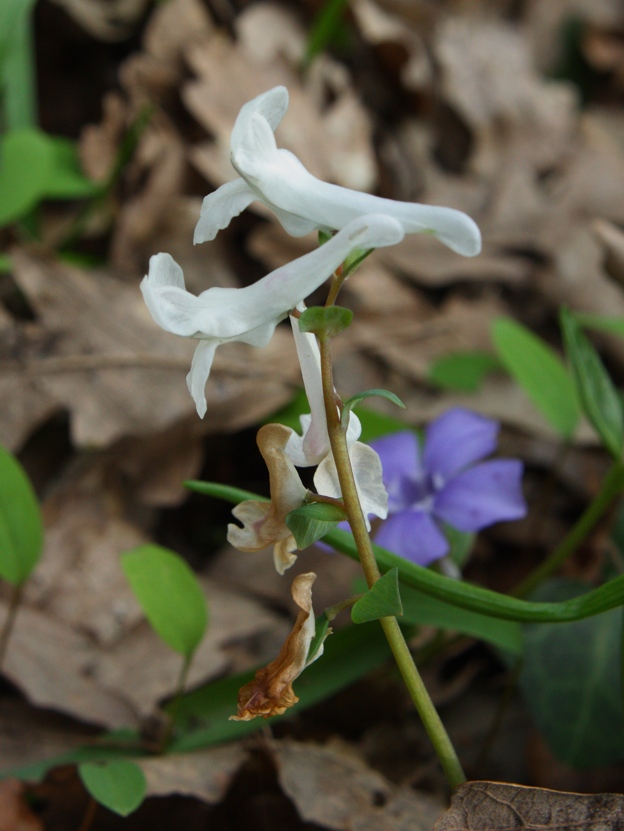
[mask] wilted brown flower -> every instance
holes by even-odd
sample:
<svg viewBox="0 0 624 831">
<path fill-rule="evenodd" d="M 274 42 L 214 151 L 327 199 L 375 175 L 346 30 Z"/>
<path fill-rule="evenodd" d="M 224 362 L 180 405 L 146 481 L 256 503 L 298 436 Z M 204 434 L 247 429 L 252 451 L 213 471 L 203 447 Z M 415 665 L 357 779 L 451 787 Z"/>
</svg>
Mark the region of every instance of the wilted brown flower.
<svg viewBox="0 0 624 831">
<path fill-rule="evenodd" d="M 277 658 L 267 666 L 257 671 L 254 679 L 239 690 L 237 716 L 230 716 L 231 720 L 247 721 L 259 716 L 266 718 L 282 714 L 299 700 L 292 689 L 292 683 L 308 665 L 323 653 L 322 644 L 309 662 L 308 659 L 309 647 L 315 633 L 315 621 L 312 603 L 312 585 L 317 577 L 315 573 L 307 573 L 297 576 L 293 581 L 291 591 L 294 600 L 301 610 L 291 632 L 287 638 Z"/>
<path fill-rule="evenodd" d="M 286 515 L 303 504 L 307 492 L 292 462 L 285 453 L 285 447 L 293 432 L 281 424 L 269 424 L 262 427 L 257 434 L 257 443 L 269 471 L 271 502 L 249 500 L 241 503 L 232 510 L 233 515 L 243 523 L 243 527 L 232 524 L 228 525 L 228 541 L 236 548 L 243 551 L 257 551 L 274 544 L 274 559 L 276 570 L 281 574 L 296 561 L 296 542 L 285 522 Z"/>
</svg>

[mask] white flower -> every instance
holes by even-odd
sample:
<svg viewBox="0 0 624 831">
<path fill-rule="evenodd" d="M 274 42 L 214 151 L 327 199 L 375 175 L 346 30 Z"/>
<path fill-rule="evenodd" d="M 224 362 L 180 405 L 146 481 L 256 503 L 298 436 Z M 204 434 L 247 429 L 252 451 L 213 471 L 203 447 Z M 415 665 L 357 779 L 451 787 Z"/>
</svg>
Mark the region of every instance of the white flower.
<svg viewBox="0 0 624 831">
<path fill-rule="evenodd" d="M 211 240 L 237 216 L 254 201 L 260 201 L 272 210 L 288 233 L 294 236 L 301 236 L 318 229 L 331 230 L 341 229 L 358 216 L 370 213 L 383 213 L 396 219 L 406 233 L 424 232 L 433 234 L 451 249 L 465 256 L 474 256 L 481 251 L 481 239 L 478 227 L 466 214 L 450 208 L 395 201 L 355 191 L 321 181 L 310 174 L 293 154 L 276 146 L 274 131 L 284 116 L 288 106 L 288 93 L 285 87 L 279 85 L 242 106 L 231 135 L 231 162 L 241 177 L 222 186 L 205 198 L 194 236 L 195 243 Z"/>
<path fill-rule="evenodd" d="M 216 349 L 222 343 L 237 341 L 260 347 L 268 344 L 278 323 L 305 298 L 324 282 L 354 249 L 367 249 L 397 244 L 404 236 L 402 226 L 392 218 L 382 214 L 357 217 L 331 239 L 319 248 L 272 272 L 252 285 L 241 289 L 213 287 L 196 296 L 186 290 L 182 270 L 169 254 L 160 253 L 150 258 L 149 274 L 142 281 L 141 288 L 146 303 L 155 321 L 164 329 L 175 334 L 199 340 L 187 379 L 188 386 L 201 418 L 206 413 L 205 385 L 209 375 Z"/>
<path fill-rule="evenodd" d="M 293 430 L 284 451 L 296 467 L 318 466 L 313 479 L 318 494 L 339 498 L 341 494 L 337 471 L 330 444 L 323 396 L 319 348 L 315 336 L 300 331 L 298 321 L 292 316 L 291 321 L 308 401 L 312 413 L 300 417 L 303 434 L 299 436 Z M 373 514 L 383 519 L 387 516 L 388 497 L 382 479 L 382 468 L 380 458 L 374 449 L 356 440 L 361 436 L 361 424 L 355 413 L 351 412 L 347 432 L 347 445 L 362 509 L 368 526 L 368 515 Z"/>
</svg>

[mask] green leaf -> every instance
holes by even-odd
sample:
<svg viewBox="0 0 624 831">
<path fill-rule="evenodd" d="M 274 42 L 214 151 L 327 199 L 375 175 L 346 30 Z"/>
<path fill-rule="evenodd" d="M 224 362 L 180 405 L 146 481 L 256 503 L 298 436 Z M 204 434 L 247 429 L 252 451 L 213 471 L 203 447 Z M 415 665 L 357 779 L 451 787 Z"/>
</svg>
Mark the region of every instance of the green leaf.
<svg viewBox="0 0 624 831">
<path fill-rule="evenodd" d="M 144 545 L 122 555 L 121 562 L 124 573 L 148 620 L 159 636 L 173 649 L 189 659 L 203 638 L 208 622 L 206 599 L 194 573 L 182 558 L 167 549 L 154 545 Z"/>
<path fill-rule="evenodd" d="M 332 338 L 348 327 L 353 319 L 353 311 L 336 305 L 328 307 L 317 306 L 308 308 L 304 311 L 299 319 L 299 327 L 301 332 L 310 332 L 315 334 L 320 338 Z"/>
<path fill-rule="evenodd" d="M 624 575 L 621 575 L 580 597 L 557 603 L 533 602 L 502 594 L 476 585 L 450 578 L 410 562 L 373 543 L 373 549 L 378 563 L 382 571 L 398 567 L 400 582 L 419 590 L 446 603 L 498 619 L 526 622 L 563 622 L 590 617 L 624 604 Z M 352 534 L 335 528 L 325 536 L 324 542 L 358 562 L 360 560 Z M 241 490 L 214 483 L 202 483 L 203 493 L 216 495 L 234 503 L 239 503 Z M 260 499 L 255 494 L 243 492 L 245 499 Z"/>
<path fill-rule="evenodd" d="M 605 447 L 616 458 L 620 457 L 624 441 L 624 414 L 620 398 L 597 352 L 582 331 L 569 310 L 563 307 L 560 312 L 560 321 L 567 353 L 570 361 L 575 382 L 584 412 L 600 437 Z"/>
<path fill-rule="evenodd" d="M 290 512 L 286 517 L 285 522 L 295 539 L 299 550 L 303 550 L 324 536 L 329 531 L 346 518 L 346 512 L 338 506 L 320 502 L 305 505 Z"/>
<path fill-rule="evenodd" d="M 587 313 L 574 313 L 575 320 L 583 327 L 624 337 L 624 318 L 620 317 L 612 317 Z"/>
<path fill-rule="evenodd" d="M 523 644 L 520 625 L 514 621 L 492 619 L 492 617 L 449 604 L 415 589 L 401 584 L 401 597 L 403 604 L 403 614 L 402 623 L 416 625 L 427 625 L 442 629 L 455 631 L 490 643 L 513 654 L 522 654 Z"/>
<path fill-rule="evenodd" d="M 589 619 L 561 625 L 524 626 L 525 651 L 523 665 L 519 681 L 524 698 L 538 728 L 558 759 L 571 766 L 579 768 L 595 767 L 624 761 L 624 724 L 620 670 L 620 646 L 622 627 L 622 609 L 616 609 Z M 562 600 L 586 591 L 588 586 L 561 578 L 544 584 L 536 596 L 550 600 Z"/>
<path fill-rule="evenodd" d="M 313 660 L 320 648 L 324 643 L 329 634 L 331 634 L 330 625 L 329 627 L 330 622 L 326 615 L 323 614 L 317 618 L 315 624 L 315 634 L 310 644 L 308 652 L 307 661 L 309 662 Z"/>
<path fill-rule="evenodd" d="M 31 127 L 9 132 L 0 138 L 0 228 L 25 216 L 44 198 L 75 198 L 93 195 L 98 188 L 80 173 L 74 145 L 67 140 L 49 136 L 43 132 Z"/>
<path fill-rule="evenodd" d="M 450 545 L 449 558 L 460 568 L 465 564 L 473 548 L 476 537 L 476 534 L 472 532 L 463 532 L 443 522 L 444 534 Z"/>
<path fill-rule="evenodd" d="M 78 766 L 78 773 L 86 789 L 95 800 L 108 809 L 122 816 L 127 816 L 138 808 L 144 800 L 147 788 L 144 772 L 135 763 L 125 760 L 119 760 L 101 764 L 87 762 Z"/>
<path fill-rule="evenodd" d="M 332 233 L 324 230 L 318 230 L 318 241 L 319 247 L 323 245 L 331 239 L 333 235 Z"/>
<path fill-rule="evenodd" d="M 39 506 L 31 484 L 22 467 L 8 451 L 0 446 L 0 575 L 13 585 L 22 585 L 30 575 L 40 558 L 43 547 L 43 526 Z"/>
<path fill-rule="evenodd" d="M 500 359 L 507 370 L 522 387 L 535 406 L 562 437 L 571 438 L 579 422 L 580 412 L 574 384 L 562 361 L 547 344 L 519 323 L 507 318 L 498 318 L 492 325 L 491 335 Z"/>
<path fill-rule="evenodd" d="M 459 392 L 473 393 L 478 391 L 484 379 L 488 374 L 501 368 L 499 360 L 488 353 L 476 351 L 467 351 L 449 354 L 437 360 L 428 369 L 428 380 L 440 387 Z"/>
<path fill-rule="evenodd" d="M 398 578 L 398 568 L 393 568 L 385 574 L 353 605 L 351 612 L 351 618 L 354 623 L 359 624 L 390 616 L 396 617 L 403 615 L 403 608 L 399 591 Z"/>
<path fill-rule="evenodd" d="M 307 68 L 315 57 L 319 54 L 334 40 L 342 25 L 341 19 L 348 0 L 327 0 L 317 15 L 308 38 L 305 55 L 303 61 L 303 69 Z"/>
<path fill-rule="evenodd" d="M 344 405 L 341 417 L 341 421 L 344 426 L 348 426 L 348 418 L 351 411 L 355 406 L 363 400 L 370 397 L 382 397 L 387 399 L 404 410 L 405 405 L 398 396 L 391 392 L 384 389 L 374 389 L 356 394 L 347 400 Z"/>
</svg>

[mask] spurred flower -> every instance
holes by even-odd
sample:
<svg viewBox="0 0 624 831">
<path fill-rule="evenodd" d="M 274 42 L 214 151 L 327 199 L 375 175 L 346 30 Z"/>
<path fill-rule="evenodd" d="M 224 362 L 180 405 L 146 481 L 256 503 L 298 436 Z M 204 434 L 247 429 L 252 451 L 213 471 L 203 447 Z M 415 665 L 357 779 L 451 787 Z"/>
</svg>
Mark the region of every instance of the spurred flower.
<svg viewBox="0 0 624 831">
<path fill-rule="evenodd" d="M 319 347 L 315 335 L 301 332 L 297 319 L 290 317 L 307 397 L 312 413 L 300 416 L 302 436 L 292 431 L 285 451 L 297 467 L 318 466 L 313 479 L 318 494 L 338 498 L 342 496 L 335 463 L 331 450 L 323 395 Z M 359 497 L 367 524 L 369 514 L 382 518 L 387 517 L 387 494 L 382 481 L 381 461 L 373 448 L 358 441 L 361 434 L 361 424 L 355 413 L 351 412 L 347 432 L 347 443 Z"/>
<path fill-rule="evenodd" d="M 495 451 L 499 424 L 495 421 L 461 408 L 454 408 L 438 417 L 426 428 L 423 446 L 412 431 L 401 432 L 384 437 L 372 443 L 382 459 L 383 480 L 388 492 L 388 518 L 381 526 L 375 538 L 376 543 L 413 562 L 425 566 L 447 554 L 450 547 L 438 523 L 445 522 L 461 531 L 474 532 L 500 521 L 523 518 L 527 510 L 521 487 L 523 467 L 519 460 L 505 459 L 481 460 Z"/>
<path fill-rule="evenodd" d="M 278 323 L 304 299 L 324 282 L 354 249 L 382 247 L 395 244 L 403 238 L 403 229 L 397 221 L 384 214 L 357 217 L 331 239 L 317 249 L 277 269 L 245 289 L 213 287 L 196 296 L 186 291 L 182 269 L 169 254 L 161 253 L 151 257 L 148 275 L 142 281 L 141 288 L 146 303 L 155 321 L 168 332 L 199 340 L 187 379 L 188 386 L 201 418 L 206 413 L 205 385 L 209 375 L 216 349 L 222 343 L 237 341 L 260 347 L 268 344 Z"/>
<path fill-rule="evenodd" d="M 323 644 L 319 646 L 312 658 L 308 660 L 310 645 L 315 633 L 315 620 L 312 602 L 312 585 L 317 577 L 314 573 L 304 573 L 294 579 L 291 590 L 294 601 L 300 609 L 297 619 L 278 656 L 272 663 L 256 672 L 255 678 L 239 690 L 237 715 L 229 718 L 238 721 L 248 721 L 259 716 L 266 718 L 282 714 L 299 700 L 293 690 L 292 684 L 305 668 L 323 654 Z"/>
<path fill-rule="evenodd" d="M 303 505 L 307 492 L 292 462 L 284 451 L 291 435 L 290 429 L 280 424 L 263 425 L 257 435 L 257 444 L 269 471 L 271 502 L 248 500 L 236 506 L 231 513 L 243 523 L 242 527 L 229 523 L 227 538 L 231 545 L 242 551 L 257 552 L 270 545 L 274 545 L 274 561 L 277 572 L 281 574 L 296 561 L 296 542 L 285 522 L 287 514 Z"/>
<path fill-rule="evenodd" d="M 284 86 L 278 86 L 246 103 L 239 113 L 231 135 L 231 161 L 241 178 L 225 184 L 205 198 L 194 238 L 196 243 L 214 239 L 220 229 L 227 227 L 233 217 L 237 216 L 254 201 L 260 201 L 273 211 L 287 232 L 294 236 L 301 236 L 318 229 L 331 230 L 342 229 L 355 218 L 370 213 L 383 213 L 396 219 L 406 233 L 424 232 L 433 234 L 454 251 L 467 256 L 477 255 L 481 247 L 481 237 L 477 226 L 466 214 L 450 208 L 395 201 L 355 191 L 321 181 L 310 174 L 293 154 L 286 150 L 277 148 L 274 132 L 288 109 L 288 92 Z"/>
</svg>

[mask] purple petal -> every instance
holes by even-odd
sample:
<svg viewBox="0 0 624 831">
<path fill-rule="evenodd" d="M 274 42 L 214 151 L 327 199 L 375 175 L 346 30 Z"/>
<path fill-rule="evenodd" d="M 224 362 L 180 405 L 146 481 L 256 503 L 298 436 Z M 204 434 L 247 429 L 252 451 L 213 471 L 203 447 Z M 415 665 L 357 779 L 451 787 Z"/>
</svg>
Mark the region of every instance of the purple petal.
<svg viewBox="0 0 624 831">
<path fill-rule="evenodd" d="M 430 515 L 417 510 L 407 510 L 399 513 L 385 521 L 381 526 L 375 537 L 375 543 L 412 562 L 422 566 L 426 566 L 448 553 L 449 545 L 445 537 Z"/>
<path fill-rule="evenodd" d="M 473 463 L 494 452 L 499 428 L 498 422 L 462 408 L 454 408 L 435 419 L 426 429 L 424 448 L 424 463 L 426 471 L 432 476 L 435 487 L 439 487 L 456 473 Z"/>
<path fill-rule="evenodd" d="M 401 431 L 370 442 L 370 446 L 378 453 L 382 463 L 382 479 L 388 493 L 388 509 L 390 513 L 396 513 L 410 507 L 414 503 L 413 490 L 413 482 L 421 482 L 424 477 L 420 448 L 417 436 L 412 431 Z"/>
<path fill-rule="evenodd" d="M 459 530 L 473 532 L 500 521 L 520 519 L 526 515 L 527 508 L 522 492 L 521 481 L 523 470 L 522 462 L 510 459 L 496 459 L 475 466 L 459 474 L 450 480 L 434 498 L 433 514 Z"/>
</svg>

